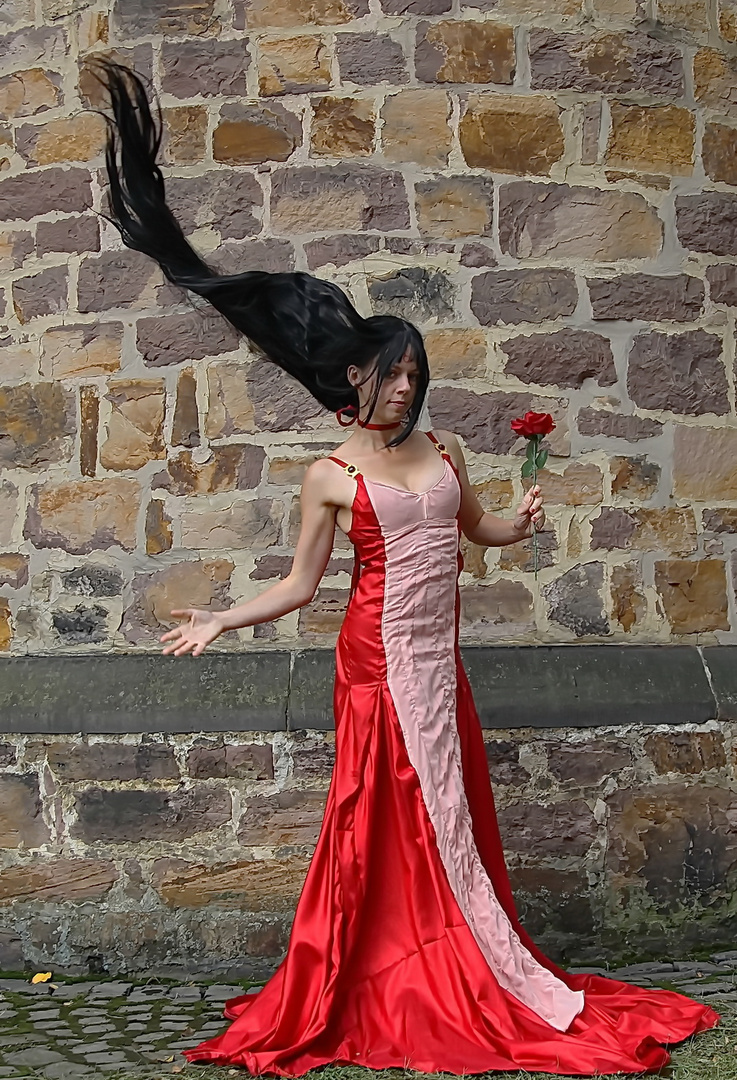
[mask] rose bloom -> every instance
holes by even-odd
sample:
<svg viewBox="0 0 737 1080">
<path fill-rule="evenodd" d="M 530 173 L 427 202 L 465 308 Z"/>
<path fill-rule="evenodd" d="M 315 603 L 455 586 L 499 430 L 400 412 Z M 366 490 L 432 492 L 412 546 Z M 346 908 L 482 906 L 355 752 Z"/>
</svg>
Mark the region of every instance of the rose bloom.
<svg viewBox="0 0 737 1080">
<path fill-rule="evenodd" d="M 551 415 L 548 413 L 527 412 L 524 417 L 516 419 L 511 422 L 512 429 L 519 435 L 525 437 L 529 437 L 535 435 L 548 435 L 556 426 Z"/>
</svg>

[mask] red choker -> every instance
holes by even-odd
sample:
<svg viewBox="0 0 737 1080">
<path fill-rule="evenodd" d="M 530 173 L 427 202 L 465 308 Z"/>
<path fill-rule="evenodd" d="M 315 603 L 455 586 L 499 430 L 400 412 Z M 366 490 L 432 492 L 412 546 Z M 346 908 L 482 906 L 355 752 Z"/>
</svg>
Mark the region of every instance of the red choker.
<svg viewBox="0 0 737 1080">
<path fill-rule="evenodd" d="M 401 426 L 401 421 L 387 424 L 375 424 L 361 420 L 358 414 L 358 409 L 353 404 L 340 408 L 336 413 L 336 418 L 341 426 L 346 427 L 351 425 L 356 421 L 361 428 L 371 430 L 390 430 Z"/>
</svg>

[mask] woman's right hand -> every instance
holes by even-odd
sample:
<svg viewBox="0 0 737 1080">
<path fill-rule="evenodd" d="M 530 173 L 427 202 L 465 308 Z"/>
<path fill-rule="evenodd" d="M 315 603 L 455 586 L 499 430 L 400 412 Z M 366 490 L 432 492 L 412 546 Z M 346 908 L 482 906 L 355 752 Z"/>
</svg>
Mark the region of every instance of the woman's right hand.
<svg viewBox="0 0 737 1080">
<path fill-rule="evenodd" d="M 173 617 L 186 619 L 186 622 L 161 636 L 161 642 L 171 642 L 162 651 L 164 655 L 171 654 L 178 656 L 191 652 L 193 656 L 198 656 L 223 632 L 222 613 L 196 609 L 180 609 L 170 612 Z"/>
</svg>

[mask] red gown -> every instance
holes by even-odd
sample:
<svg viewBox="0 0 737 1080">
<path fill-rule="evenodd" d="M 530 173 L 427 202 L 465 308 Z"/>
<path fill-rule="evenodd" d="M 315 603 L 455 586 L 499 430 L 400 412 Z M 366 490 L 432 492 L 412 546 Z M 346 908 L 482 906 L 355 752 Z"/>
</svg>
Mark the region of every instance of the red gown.
<svg viewBox="0 0 737 1080">
<path fill-rule="evenodd" d="M 457 646 L 460 485 L 449 457 L 439 444 L 444 474 L 427 490 L 418 494 L 371 481 L 335 458 L 357 482 L 350 533 L 359 569 L 338 643 L 335 692 L 336 762 L 320 836 L 298 904 L 286 958 L 260 993 L 229 1000 L 224 1014 L 233 1021 L 224 1033 L 186 1052 L 190 1060 L 245 1066 L 251 1073 L 296 1076 L 327 1063 L 462 1074 L 514 1069 L 580 1076 L 656 1071 L 671 1059 L 664 1046 L 716 1025 L 719 1017 L 712 1009 L 671 991 L 640 988 L 600 976 L 565 974 L 540 952 L 519 924 L 504 862 L 480 726 Z"/>
</svg>

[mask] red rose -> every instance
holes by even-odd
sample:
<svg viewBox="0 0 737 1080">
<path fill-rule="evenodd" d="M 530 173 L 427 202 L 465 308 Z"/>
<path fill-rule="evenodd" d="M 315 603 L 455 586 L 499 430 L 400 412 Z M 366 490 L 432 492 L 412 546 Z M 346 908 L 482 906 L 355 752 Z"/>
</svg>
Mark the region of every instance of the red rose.
<svg viewBox="0 0 737 1080">
<path fill-rule="evenodd" d="M 524 417 L 515 419 L 511 423 L 511 427 L 517 434 L 527 438 L 537 435 L 542 436 L 549 434 L 556 426 L 551 415 L 546 413 L 527 412 Z"/>
</svg>

